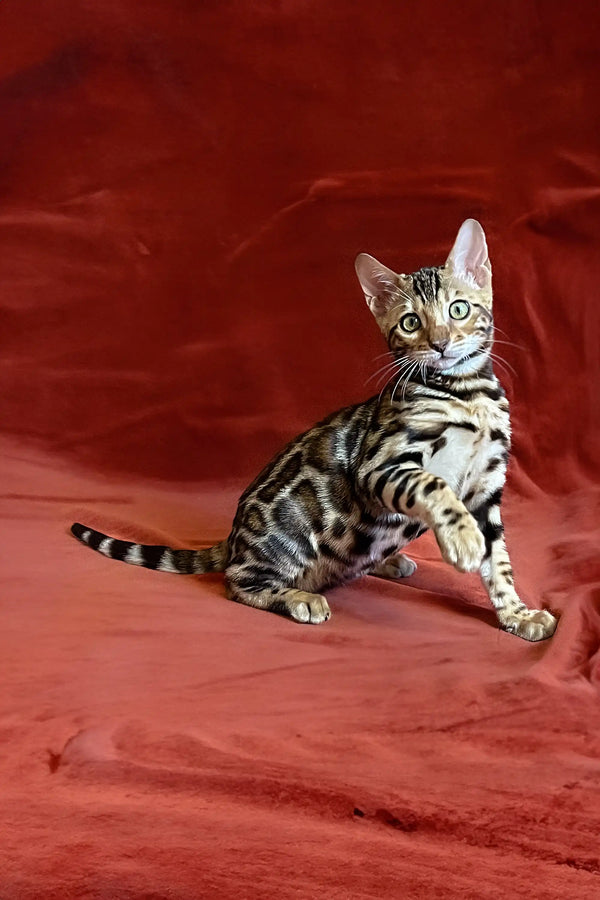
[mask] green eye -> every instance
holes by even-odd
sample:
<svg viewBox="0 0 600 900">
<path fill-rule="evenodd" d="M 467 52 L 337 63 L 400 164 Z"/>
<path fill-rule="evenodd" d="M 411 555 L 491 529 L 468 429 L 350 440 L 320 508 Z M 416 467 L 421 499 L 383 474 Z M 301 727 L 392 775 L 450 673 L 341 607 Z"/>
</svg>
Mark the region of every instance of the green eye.
<svg viewBox="0 0 600 900">
<path fill-rule="evenodd" d="M 462 300 L 452 302 L 449 308 L 449 313 L 452 318 L 457 320 L 464 319 L 467 317 L 470 311 L 469 302 Z"/>
<path fill-rule="evenodd" d="M 400 321 L 400 325 L 405 332 L 411 333 L 417 331 L 421 326 L 421 322 L 419 318 L 416 314 L 409 314 L 404 315 Z"/>
</svg>

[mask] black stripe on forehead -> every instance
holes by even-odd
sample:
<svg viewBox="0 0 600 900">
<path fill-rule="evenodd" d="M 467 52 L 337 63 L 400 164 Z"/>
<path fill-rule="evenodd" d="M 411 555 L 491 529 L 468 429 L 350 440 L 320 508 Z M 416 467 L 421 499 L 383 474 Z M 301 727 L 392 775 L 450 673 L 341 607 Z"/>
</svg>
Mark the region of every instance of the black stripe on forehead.
<svg viewBox="0 0 600 900">
<path fill-rule="evenodd" d="M 438 267 L 425 267 L 412 274 L 412 286 L 415 293 L 419 298 L 425 302 L 432 302 L 436 300 L 441 284 Z"/>
</svg>

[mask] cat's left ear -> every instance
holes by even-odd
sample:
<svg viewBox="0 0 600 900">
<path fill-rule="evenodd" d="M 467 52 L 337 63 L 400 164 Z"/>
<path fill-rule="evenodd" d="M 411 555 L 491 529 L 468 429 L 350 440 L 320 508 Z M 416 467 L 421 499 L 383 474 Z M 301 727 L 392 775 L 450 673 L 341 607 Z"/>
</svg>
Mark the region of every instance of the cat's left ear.
<svg viewBox="0 0 600 900">
<path fill-rule="evenodd" d="M 365 296 L 366 301 L 373 314 L 377 317 L 382 317 L 397 300 L 397 292 L 399 276 L 373 257 L 365 253 L 361 253 L 356 257 L 355 266 L 357 275 Z"/>
<path fill-rule="evenodd" d="M 461 226 L 445 265 L 457 279 L 472 287 L 490 289 L 492 272 L 484 230 L 478 221 L 473 219 L 467 219 Z"/>
</svg>

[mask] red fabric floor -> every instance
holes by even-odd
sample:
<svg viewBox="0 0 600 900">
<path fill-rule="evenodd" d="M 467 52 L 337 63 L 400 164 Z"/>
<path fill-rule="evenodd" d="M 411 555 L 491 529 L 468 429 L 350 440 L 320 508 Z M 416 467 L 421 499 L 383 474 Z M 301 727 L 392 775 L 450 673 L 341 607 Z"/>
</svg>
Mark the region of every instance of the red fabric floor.
<svg viewBox="0 0 600 900">
<path fill-rule="evenodd" d="M 125 566 L 84 549 L 66 533 L 66 524 L 75 518 L 120 533 L 187 544 L 198 534 L 210 540 L 225 535 L 237 495 L 223 484 L 170 487 L 73 473 L 73 466 L 9 445 L 5 449 L 7 484 L 1 500 L 4 592 L 0 655 L 3 670 L 0 833 L 2 900 L 90 898 L 381 898 L 597 898 L 600 873 L 599 598 L 586 583 L 597 549 L 588 534 L 594 519 L 583 494 L 572 494 L 569 507 L 578 527 L 565 539 L 561 503 L 540 494 L 510 499 L 506 515 L 518 580 L 525 600 L 544 602 L 563 614 L 555 639 L 533 646 L 497 630 L 476 576 L 460 576 L 443 563 L 427 535 L 413 546 L 420 571 L 400 586 L 370 578 L 330 593 L 333 619 L 324 626 L 307 627 L 226 601 L 219 576 L 177 577 Z"/>
<path fill-rule="evenodd" d="M 598 567 L 599 221 L 600 13 L 592 0 L 465 2 L 375 0 L 368 4 L 298 0 L 272 2 L 26 0 L 0 4 L 0 324 L 2 336 L 0 410 L 2 565 L 0 603 L 0 900 L 196 900 L 200 898 L 585 898 L 600 897 L 600 571 Z M 526 603 L 549 606 L 562 617 L 552 641 L 533 646 L 498 631 L 478 580 L 447 568 L 427 535 L 414 548 L 420 571 L 401 586 L 370 579 L 330 593 L 333 619 L 323 627 L 305 627 L 225 601 L 220 577 L 178 578 L 109 562 L 76 543 L 66 532 L 74 519 L 134 539 L 198 546 L 226 536 L 240 490 L 285 440 L 334 409 L 368 395 L 383 347 L 353 274 L 353 257 L 364 250 L 401 271 L 444 261 L 462 219 L 479 218 L 487 232 L 493 269 L 502 378 L 512 402 L 515 439 L 504 516 L 519 589 Z"/>
</svg>

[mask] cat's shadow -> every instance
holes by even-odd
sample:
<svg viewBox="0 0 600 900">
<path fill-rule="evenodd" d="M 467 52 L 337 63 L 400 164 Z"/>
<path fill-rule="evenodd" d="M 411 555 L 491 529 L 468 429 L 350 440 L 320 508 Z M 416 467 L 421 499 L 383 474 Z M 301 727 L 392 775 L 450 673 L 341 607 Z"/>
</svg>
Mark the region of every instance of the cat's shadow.
<svg viewBox="0 0 600 900">
<path fill-rule="evenodd" d="M 407 602 L 412 608 L 415 603 L 422 608 L 429 606 L 451 611 L 459 616 L 478 620 L 497 630 L 499 626 L 495 611 L 488 605 L 489 601 L 477 576 L 460 574 L 441 563 L 418 560 L 419 570 L 407 579 L 389 580 L 369 575 L 350 585 L 327 592 L 333 610 L 358 620 L 395 626 L 402 628 L 406 618 L 402 608 Z"/>
</svg>

